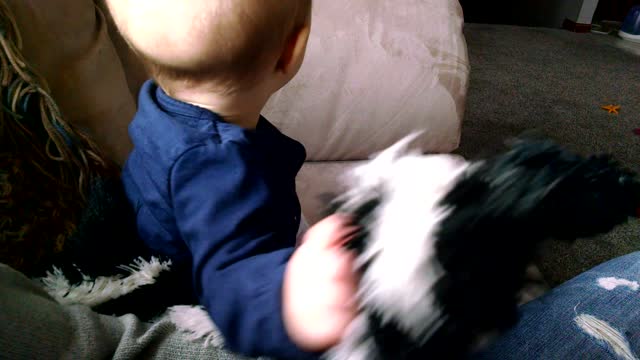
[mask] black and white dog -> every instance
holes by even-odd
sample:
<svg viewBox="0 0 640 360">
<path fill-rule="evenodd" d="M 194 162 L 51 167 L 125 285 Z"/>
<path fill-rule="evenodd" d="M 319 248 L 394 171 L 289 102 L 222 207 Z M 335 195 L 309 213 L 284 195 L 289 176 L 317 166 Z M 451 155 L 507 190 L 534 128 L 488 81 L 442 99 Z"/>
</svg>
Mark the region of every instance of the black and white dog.
<svg viewBox="0 0 640 360">
<path fill-rule="evenodd" d="M 347 178 L 348 191 L 333 200 L 330 212 L 351 213 L 364 230 L 348 245 L 358 254 L 356 267 L 362 277 L 359 289 L 360 312 L 340 344 L 329 352 L 328 357 L 333 360 L 422 359 L 452 359 L 464 357 L 479 342 L 513 325 L 517 319 L 517 295 L 523 286 L 525 269 L 532 260 L 538 243 L 547 238 L 571 240 L 603 233 L 635 216 L 640 203 L 640 184 L 632 172 L 624 170 L 606 156 L 583 158 L 547 141 L 518 141 L 506 152 L 487 160 L 468 162 L 452 155 L 425 155 L 409 150 L 409 144 L 417 134 L 413 134 L 352 171 Z"/>
</svg>

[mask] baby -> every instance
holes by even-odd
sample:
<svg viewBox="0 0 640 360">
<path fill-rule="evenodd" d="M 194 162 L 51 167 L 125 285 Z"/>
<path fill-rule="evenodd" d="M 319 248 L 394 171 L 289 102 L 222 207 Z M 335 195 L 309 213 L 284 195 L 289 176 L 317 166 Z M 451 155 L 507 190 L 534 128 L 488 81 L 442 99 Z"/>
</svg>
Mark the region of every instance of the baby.
<svg viewBox="0 0 640 360">
<path fill-rule="evenodd" d="M 353 257 L 340 246 L 356 231 L 346 218 L 333 215 L 307 230 L 300 246 L 296 248 L 296 236 L 301 218 L 301 211 L 295 188 L 295 178 L 306 157 L 304 146 L 280 132 L 259 114 L 270 96 L 292 79 L 302 65 L 310 29 L 311 0 L 107 0 L 110 11 L 121 33 L 147 66 L 153 78 L 144 84 L 139 95 L 139 109 L 128 130 L 135 147 L 123 168 L 122 179 L 130 201 L 135 208 L 138 234 L 153 251 L 171 258 L 176 266 L 190 266 L 193 290 L 225 337 L 227 347 L 244 355 L 289 358 L 315 357 L 337 343 L 356 312 L 354 300 L 356 281 L 351 269 Z"/>
</svg>

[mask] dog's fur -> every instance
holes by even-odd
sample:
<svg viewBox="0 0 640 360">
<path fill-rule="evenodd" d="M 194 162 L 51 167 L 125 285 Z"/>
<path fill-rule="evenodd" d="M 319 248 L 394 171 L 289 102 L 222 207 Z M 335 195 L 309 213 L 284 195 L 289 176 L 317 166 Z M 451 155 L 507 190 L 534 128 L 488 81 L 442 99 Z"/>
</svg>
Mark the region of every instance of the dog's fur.
<svg viewBox="0 0 640 360">
<path fill-rule="evenodd" d="M 469 162 L 452 155 L 424 155 L 408 149 L 414 133 L 352 172 L 347 183 L 349 190 L 331 202 L 330 211 L 352 214 L 363 230 L 348 246 L 357 253 L 357 268 L 362 278 L 359 290 L 360 312 L 340 344 L 329 352 L 328 357 L 334 360 L 359 360 L 428 358 L 441 359 L 462 358 L 480 341 L 513 325 L 517 319 L 517 294 L 523 285 L 525 268 L 532 260 L 539 242 L 550 238 L 568 240 L 604 233 L 635 215 L 640 202 L 640 186 L 634 174 L 621 168 L 605 155 L 583 158 L 547 141 L 518 141 L 507 152 L 485 160 Z"/>
</svg>

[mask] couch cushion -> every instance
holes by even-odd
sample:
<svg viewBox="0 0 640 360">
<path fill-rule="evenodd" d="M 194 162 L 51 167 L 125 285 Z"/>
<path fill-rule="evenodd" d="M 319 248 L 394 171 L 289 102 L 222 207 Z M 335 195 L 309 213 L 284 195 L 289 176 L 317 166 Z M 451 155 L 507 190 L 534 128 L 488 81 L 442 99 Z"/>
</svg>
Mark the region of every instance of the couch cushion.
<svg viewBox="0 0 640 360">
<path fill-rule="evenodd" d="M 359 161 L 342 161 L 338 162 L 309 162 L 305 163 L 298 175 L 296 180 L 297 184 L 297 191 L 300 199 L 303 215 L 308 224 L 312 225 L 322 219 L 324 211 L 328 205 L 326 195 L 331 194 L 336 195 L 345 190 L 343 179 L 349 170 L 362 163 Z"/>
<path fill-rule="evenodd" d="M 390 1 L 352 0 L 350 1 L 325 0 L 314 2 L 312 31 L 306 59 L 297 78 L 272 97 L 263 113 L 282 130 L 305 144 L 309 160 L 355 160 L 367 158 L 370 154 L 385 148 L 415 129 L 427 129 L 426 133 L 416 144 L 429 152 L 446 152 L 454 150 L 458 144 L 465 99 L 469 69 L 465 43 L 462 32 L 463 18 L 459 2 L 455 0 L 412 0 Z"/>
</svg>

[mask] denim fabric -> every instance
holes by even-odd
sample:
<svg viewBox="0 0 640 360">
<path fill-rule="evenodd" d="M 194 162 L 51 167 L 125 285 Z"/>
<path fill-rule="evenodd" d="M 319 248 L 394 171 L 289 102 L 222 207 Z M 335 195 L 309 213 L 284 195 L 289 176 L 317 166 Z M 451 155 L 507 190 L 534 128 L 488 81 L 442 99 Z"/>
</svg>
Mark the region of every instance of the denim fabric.
<svg viewBox="0 0 640 360">
<path fill-rule="evenodd" d="M 640 291 L 637 284 L 640 280 L 640 251 L 609 261 L 586 272 L 565 283 L 539 298 L 522 306 L 520 312 L 521 317 L 518 324 L 486 349 L 472 356 L 472 360 L 494 359 L 636 359 L 640 352 Z M 577 324 L 576 317 L 588 315 L 606 323 L 618 332 L 622 341 L 628 343 L 632 357 L 620 355 L 621 349 L 591 335 Z M 617 282 L 623 284 L 613 288 Z"/>
</svg>

